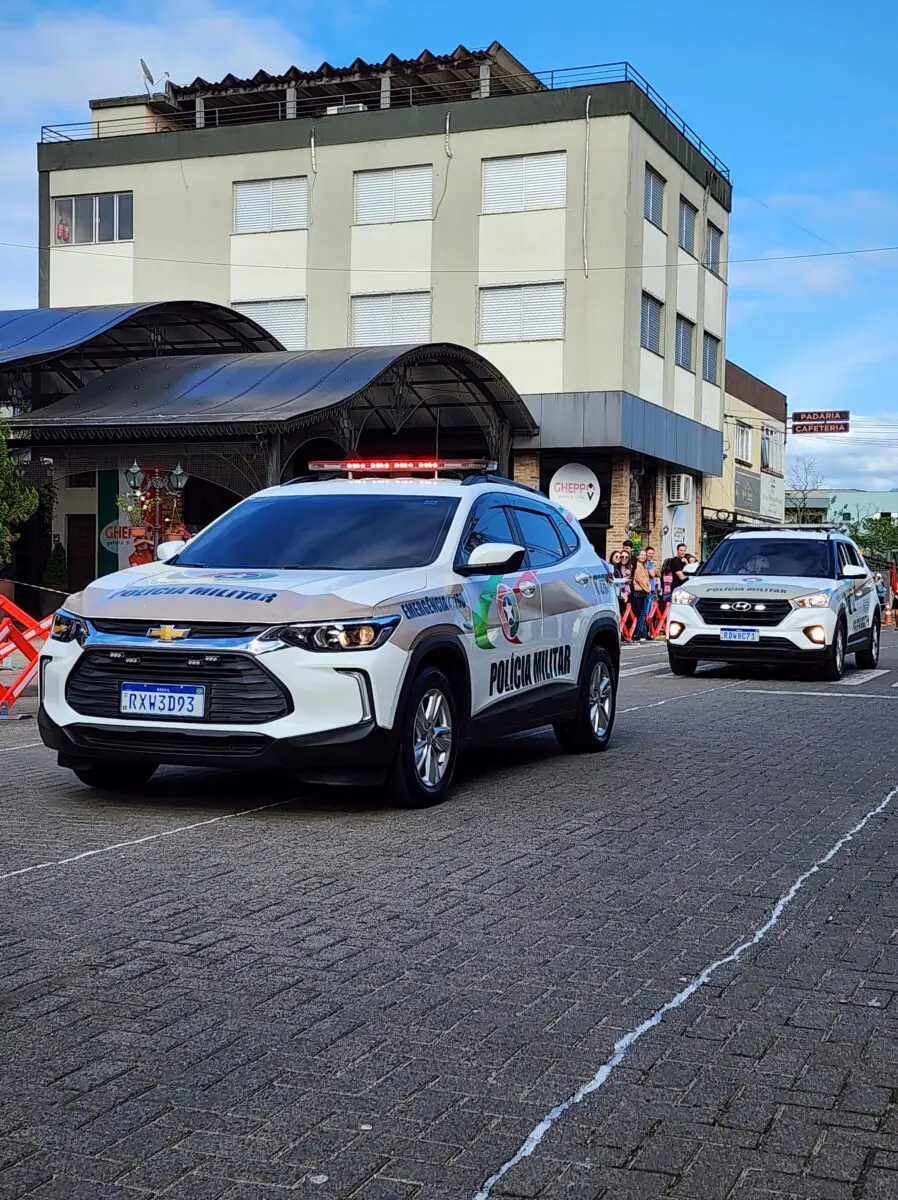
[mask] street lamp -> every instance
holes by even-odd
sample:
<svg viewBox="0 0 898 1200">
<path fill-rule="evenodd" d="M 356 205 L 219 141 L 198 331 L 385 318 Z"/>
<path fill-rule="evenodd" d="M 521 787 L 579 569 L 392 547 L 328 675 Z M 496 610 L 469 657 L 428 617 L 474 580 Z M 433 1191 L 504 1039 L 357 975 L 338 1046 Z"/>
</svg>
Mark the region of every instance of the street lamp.
<svg viewBox="0 0 898 1200">
<path fill-rule="evenodd" d="M 188 476 L 179 462 L 176 467 L 169 475 L 168 481 L 170 489 L 176 494 L 180 494 L 183 490 L 187 482 Z"/>
<path fill-rule="evenodd" d="M 136 460 L 135 460 L 131 467 L 126 470 L 125 474 L 128 485 L 134 491 L 139 491 L 144 481 L 144 474 Z"/>
<path fill-rule="evenodd" d="M 142 488 L 152 495 L 154 506 L 154 541 L 157 548 L 160 540 L 161 511 L 162 497 L 166 493 L 175 497 L 182 495 L 189 477 L 179 461 L 174 471 L 164 473 L 157 466 L 145 473 L 136 461 L 126 470 L 125 474 L 129 487 L 140 496 Z"/>
</svg>

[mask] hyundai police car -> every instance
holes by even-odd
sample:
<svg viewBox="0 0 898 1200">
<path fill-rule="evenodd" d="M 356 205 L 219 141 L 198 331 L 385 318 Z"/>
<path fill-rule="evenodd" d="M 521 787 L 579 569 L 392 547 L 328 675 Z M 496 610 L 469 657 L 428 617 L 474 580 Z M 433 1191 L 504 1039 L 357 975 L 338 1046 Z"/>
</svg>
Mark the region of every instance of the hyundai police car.
<svg viewBox="0 0 898 1200">
<path fill-rule="evenodd" d="M 815 665 L 826 679 L 841 679 L 847 654 L 854 654 L 859 667 L 874 668 L 879 660 L 881 616 L 874 579 L 860 552 L 851 539 L 827 527 L 737 531 L 725 538 L 703 564 L 686 568 L 687 579 L 673 591 L 667 622 L 668 648 L 671 671 L 677 675 L 692 675 L 701 660 L 771 664 L 795 663 Z"/>
<path fill-rule="evenodd" d="M 551 724 L 563 748 L 581 753 L 606 749 L 614 721 L 620 650 L 619 617 L 607 567 L 596 555 L 574 518 L 532 489 L 483 473 L 462 479 L 364 478 L 365 463 L 353 463 L 352 478 L 280 485 L 241 502 L 188 543 L 162 544 L 159 561 L 98 579 L 59 610 L 40 662 L 40 736 L 87 785 L 125 789 L 144 783 L 160 764 L 279 768 L 309 780 L 387 785 L 394 801 L 409 806 L 436 804 L 447 795 L 460 746 L 472 740 Z"/>
</svg>

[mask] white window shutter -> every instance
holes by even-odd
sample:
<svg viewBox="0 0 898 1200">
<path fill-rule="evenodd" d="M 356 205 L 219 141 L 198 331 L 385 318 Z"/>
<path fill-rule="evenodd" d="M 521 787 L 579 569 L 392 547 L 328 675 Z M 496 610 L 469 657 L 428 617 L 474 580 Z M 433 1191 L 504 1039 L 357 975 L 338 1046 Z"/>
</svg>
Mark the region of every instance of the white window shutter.
<svg viewBox="0 0 898 1200">
<path fill-rule="evenodd" d="M 267 232 L 271 227 L 271 186 L 269 180 L 239 181 L 234 186 L 234 231 L 238 233 Z"/>
<path fill-rule="evenodd" d="M 524 158 L 519 156 L 484 160 L 482 166 L 482 210 L 484 214 L 519 211 L 524 208 Z"/>
<path fill-rule="evenodd" d="M 235 310 L 254 320 L 280 341 L 287 350 L 304 351 L 307 347 L 307 302 L 305 299 L 257 301 L 232 304 Z"/>
<path fill-rule="evenodd" d="M 275 179 L 271 181 L 271 226 L 271 231 L 307 229 L 308 225 L 308 180 L 302 176 L 293 178 Z"/>
<path fill-rule="evenodd" d="M 365 224 L 388 223 L 394 221 L 394 194 L 392 170 L 363 171 L 355 173 L 355 223 L 360 225 Z"/>
<path fill-rule="evenodd" d="M 545 284 L 524 286 L 520 290 L 522 294 L 522 340 L 556 340 L 564 338 L 564 309 L 565 289 L 562 283 Z"/>
<path fill-rule="evenodd" d="M 552 153 L 526 156 L 524 160 L 524 208 L 528 210 L 565 207 L 566 203 L 566 152 Z"/>
<path fill-rule="evenodd" d="M 521 341 L 523 325 L 521 287 L 497 287 L 480 289 L 480 325 L 479 342 L 486 343 Z"/>
<path fill-rule="evenodd" d="M 394 294 L 392 298 L 392 344 L 419 343 L 429 342 L 431 338 L 431 294 L 427 292 Z"/>
<path fill-rule="evenodd" d="M 433 215 L 433 169 L 431 165 L 395 169 L 393 173 L 394 191 L 394 205 L 393 220 L 400 221 L 432 220 Z"/>
<path fill-rule="evenodd" d="M 392 318 L 391 297 L 387 295 L 354 296 L 351 301 L 351 340 L 353 346 L 375 346 L 392 344 Z"/>
</svg>

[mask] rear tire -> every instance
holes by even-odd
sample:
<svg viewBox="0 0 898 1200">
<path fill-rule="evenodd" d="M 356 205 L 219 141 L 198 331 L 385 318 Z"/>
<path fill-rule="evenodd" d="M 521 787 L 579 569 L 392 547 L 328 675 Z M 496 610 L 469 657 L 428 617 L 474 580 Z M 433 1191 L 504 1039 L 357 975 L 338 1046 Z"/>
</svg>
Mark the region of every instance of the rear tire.
<svg viewBox="0 0 898 1200">
<path fill-rule="evenodd" d="M 673 675 L 681 677 L 692 677 L 696 672 L 698 664 L 697 660 L 684 658 L 669 649 L 668 652 L 670 669 Z"/>
<path fill-rule="evenodd" d="M 577 705 L 577 713 L 572 721 L 554 724 L 553 728 L 557 739 L 562 749 L 569 753 L 592 753 L 605 751 L 609 746 L 616 713 L 617 680 L 612 660 L 608 652 L 600 645 L 593 645 L 587 653 Z"/>
<path fill-rule="evenodd" d="M 868 645 L 864 650 L 856 652 L 855 659 L 858 667 L 864 669 L 875 669 L 879 662 L 881 639 L 881 630 L 880 617 L 878 613 L 874 615 L 870 632 Z"/>
<path fill-rule="evenodd" d="M 446 800 L 450 792 L 457 759 L 459 732 L 457 706 L 450 682 L 442 672 L 433 668 L 425 668 L 413 680 L 400 718 L 399 739 L 395 760 L 386 784 L 386 796 L 395 806 L 403 808 L 425 808 L 434 806 Z"/>
<path fill-rule="evenodd" d="M 825 661 L 821 669 L 821 676 L 824 681 L 833 682 L 839 682 L 842 678 L 844 673 L 846 652 L 846 628 L 844 622 L 840 620 L 836 628 L 832 645 L 827 649 Z"/>
<path fill-rule="evenodd" d="M 124 793 L 139 790 L 149 781 L 158 768 L 156 763 L 129 763 L 107 762 L 82 766 L 75 766 L 71 768 L 77 779 L 86 786 L 99 790 L 119 791 Z"/>
</svg>

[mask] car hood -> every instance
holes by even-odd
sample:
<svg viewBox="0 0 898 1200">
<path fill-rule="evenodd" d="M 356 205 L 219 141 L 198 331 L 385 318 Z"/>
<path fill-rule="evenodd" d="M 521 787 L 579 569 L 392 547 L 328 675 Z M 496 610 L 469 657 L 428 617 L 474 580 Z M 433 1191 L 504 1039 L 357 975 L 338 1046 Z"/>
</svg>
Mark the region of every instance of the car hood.
<svg viewBox="0 0 898 1200">
<path fill-rule="evenodd" d="M 834 580 L 802 577 L 765 577 L 742 575 L 723 575 L 703 576 L 688 577 L 682 587 L 698 598 L 792 599 L 814 593 L 832 594 L 836 585 Z"/>
<path fill-rule="evenodd" d="M 347 619 L 383 613 L 394 599 L 418 593 L 427 588 L 427 572 L 422 569 L 364 572 L 321 570 L 234 570 L 196 569 L 154 562 L 99 578 L 81 592 L 69 598 L 65 607 L 76 615 L 100 619 L 146 619 L 153 622 L 206 621 L 244 624 L 276 624 L 285 620 Z"/>
</svg>

